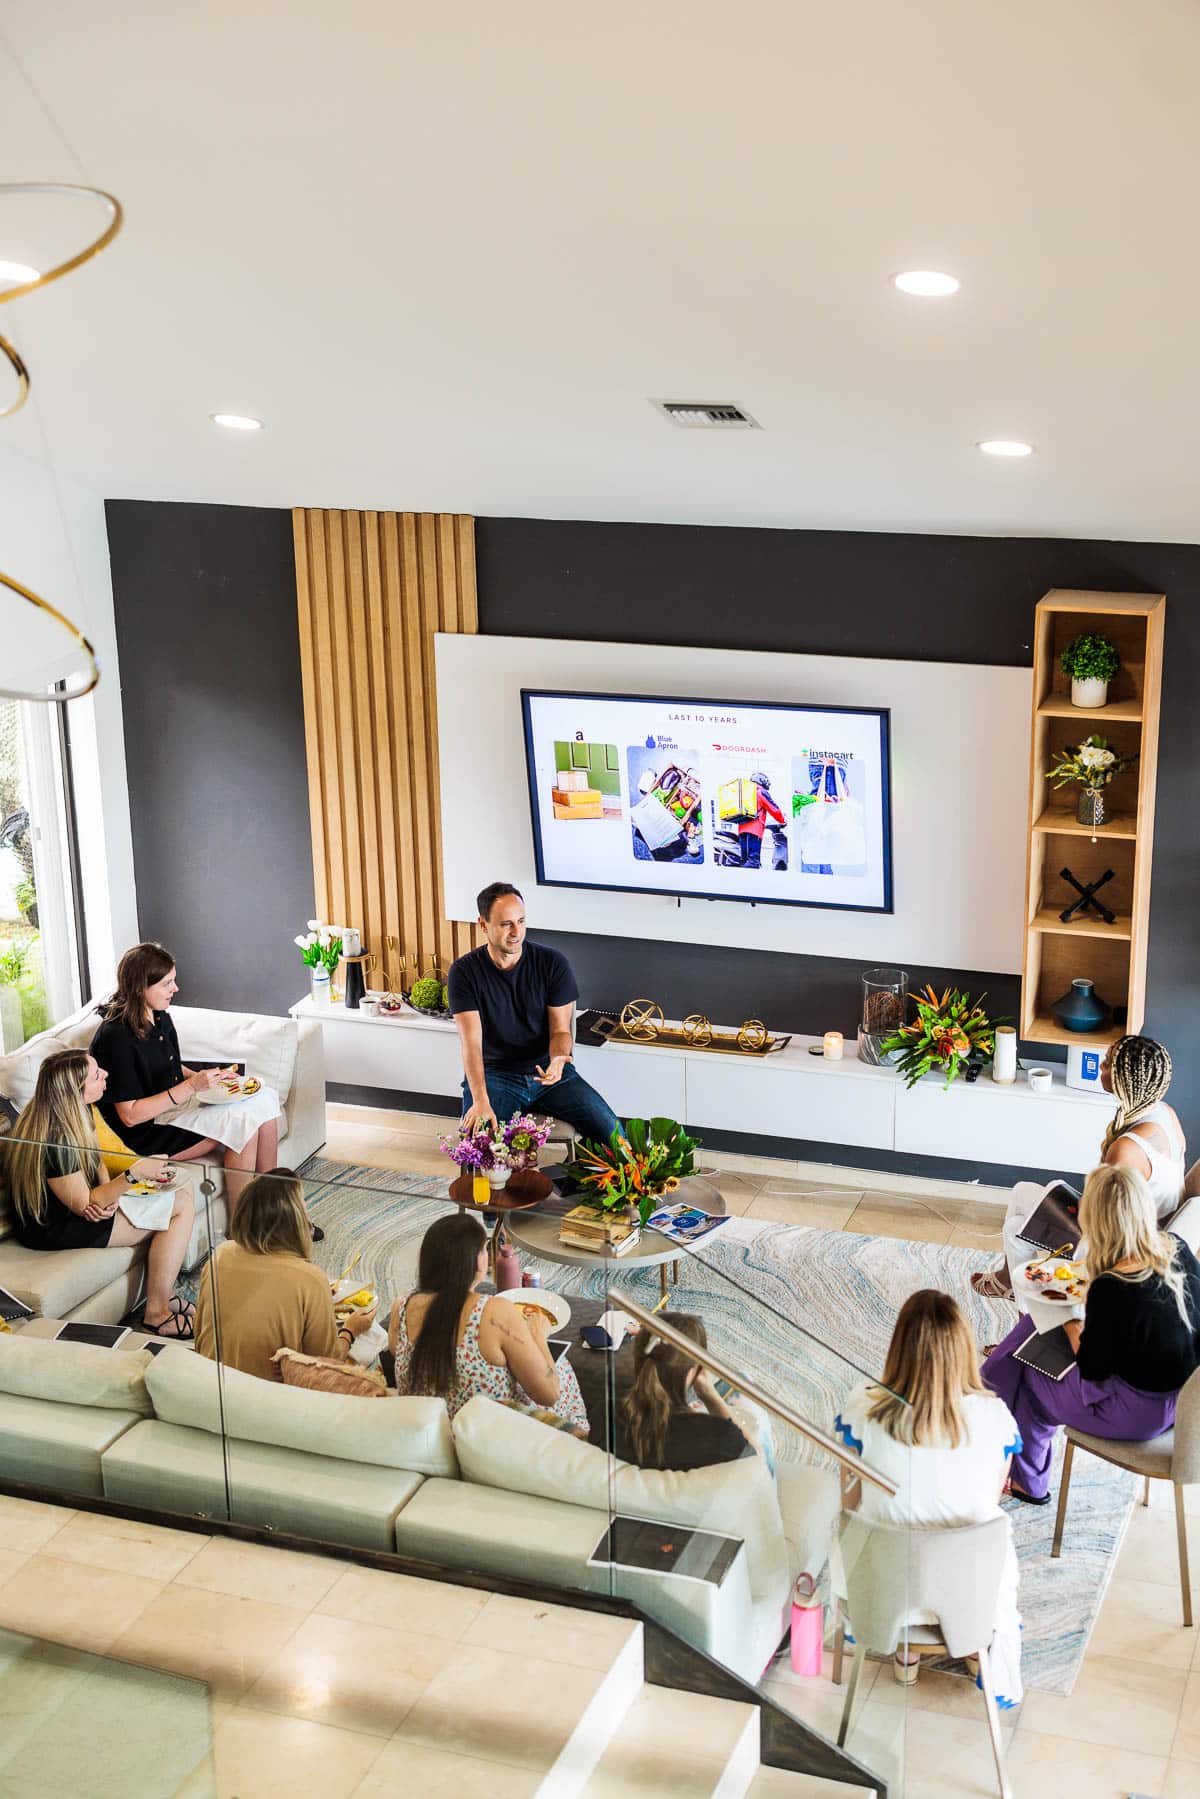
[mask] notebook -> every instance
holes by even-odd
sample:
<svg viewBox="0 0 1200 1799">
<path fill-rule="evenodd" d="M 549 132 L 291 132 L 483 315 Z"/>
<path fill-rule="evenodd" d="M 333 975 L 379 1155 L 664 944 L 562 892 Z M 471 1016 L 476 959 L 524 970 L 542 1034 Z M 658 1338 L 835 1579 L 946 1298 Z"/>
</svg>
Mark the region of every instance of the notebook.
<svg viewBox="0 0 1200 1799">
<path fill-rule="evenodd" d="M 1048 1189 L 1034 1212 L 1018 1235 L 1018 1239 L 1042 1251 L 1072 1255 L 1078 1246 L 1080 1236 L 1078 1218 L 1080 1194 L 1063 1183 L 1057 1182 Z"/>
<path fill-rule="evenodd" d="M 1059 1381 L 1076 1365 L 1076 1358 L 1065 1329 L 1059 1326 L 1048 1332 L 1031 1334 L 1015 1352 L 1015 1359 L 1041 1372 L 1052 1380 Z"/>
<path fill-rule="evenodd" d="M 33 1309 L 6 1290 L 0 1288 L 0 1319 L 10 1323 L 31 1319 L 34 1315 Z"/>
<path fill-rule="evenodd" d="M 131 1333 L 128 1326 L 110 1325 L 99 1323 L 70 1322 L 63 1325 L 57 1333 L 54 1340 L 85 1343 L 95 1346 L 115 1348 Z"/>
</svg>

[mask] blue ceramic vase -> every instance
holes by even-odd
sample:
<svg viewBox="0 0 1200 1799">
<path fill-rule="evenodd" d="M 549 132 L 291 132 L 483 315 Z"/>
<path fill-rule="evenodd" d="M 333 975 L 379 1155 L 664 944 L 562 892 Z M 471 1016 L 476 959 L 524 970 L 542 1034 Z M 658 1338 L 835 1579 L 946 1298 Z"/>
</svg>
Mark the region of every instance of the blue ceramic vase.
<svg viewBox="0 0 1200 1799">
<path fill-rule="evenodd" d="M 1098 1031 L 1109 1021 L 1110 1009 L 1095 993 L 1093 980 L 1084 978 L 1073 979 L 1070 991 L 1052 1004 L 1051 1010 L 1056 1020 L 1064 1029 L 1080 1033 Z"/>
</svg>

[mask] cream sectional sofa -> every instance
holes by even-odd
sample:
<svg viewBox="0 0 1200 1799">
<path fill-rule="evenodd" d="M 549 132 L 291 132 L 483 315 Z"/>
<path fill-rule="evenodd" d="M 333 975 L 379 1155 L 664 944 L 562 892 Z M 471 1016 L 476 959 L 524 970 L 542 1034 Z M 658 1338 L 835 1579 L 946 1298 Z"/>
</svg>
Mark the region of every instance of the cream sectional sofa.
<svg viewBox="0 0 1200 1799">
<path fill-rule="evenodd" d="M 324 1057 L 320 1025 L 312 1021 L 175 1006 L 172 1010 L 184 1061 L 244 1060 L 249 1071 L 278 1090 L 282 1104 L 279 1155 L 281 1165 L 297 1167 L 320 1147 L 326 1136 Z M 93 1249 L 47 1252 L 25 1249 L 13 1236 L 7 1201 L 0 1189 L 0 1284 L 44 1316 L 93 1322 L 118 1322 L 142 1296 L 144 1255 L 141 1250 Z M 95 1001 L 0 1060 L 0 1094 L 18 1111 L 30 1100 L 41 1061 L 56 1050 L 89 1046 L 99 1022 Z M 205 1259 L 212 1237 L 223 1233 L 226 1218 L 223 1171 L 218 1160 L 205 1166 L 213 1182 L 212 1194 L 201 1193 L 202 1170 L 193 1171 L 196 1222 L 185 1263 L 190 1269 Z"/>
<path fill-rule="evenodd" d="M 836 1476 L 807 1466 L 783 1470 L 777 1486 L 759 1457 L 687 1473 L 644 1471 L 611 1461 L 602 1450 L 477 1396 L 450 1422 L 443 1401 L 423 1398 L 349 1398 L 276 1385 L 217 1365 L 176 1345 L 154 1355 L 0 1335 L 0 1476 L 50 1487 L 65 1498 L 95 1496 L 155 1510 L 223 1518 L 349 1546 L 394 1551 L 445 1566 L 548 1582 L 567 1589 L 618 1593 L 745 1678 L 757 1681 L 786 1628 L 792 1581 L 800 1569 L 820 1572 L 840 1510 Z M 717 1585 L 690 1576 L 610 1568 L 591 1560 L 608 1527 L 610 1488 L 622 1513 L 722 1533 L 738 1543 L 734 1558 Z"/>
</svg>

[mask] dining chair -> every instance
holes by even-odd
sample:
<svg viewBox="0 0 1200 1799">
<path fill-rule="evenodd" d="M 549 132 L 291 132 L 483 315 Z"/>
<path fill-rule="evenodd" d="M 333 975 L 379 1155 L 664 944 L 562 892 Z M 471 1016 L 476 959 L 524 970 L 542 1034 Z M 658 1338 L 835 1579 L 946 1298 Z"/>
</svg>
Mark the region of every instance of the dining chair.
<svg viewBox="0 0 1200 1799">
<path fill-rule="evenodd" d="M 1080 1448 L 1101 1459 L 1145 1478 L 1143 1504 L 1149 1505 L 1151 1480 L 1171 1480 L 1174 1488 L 1178 1553 L 1184 1628 L 1193 1626 L 1184 1487 L 1200 1482 L 1200 1369 L 1193 1373 L 1178 1395 L 1174 1428 L 1146 1442 L 1099 1438 L 1074 1428 L 1066 1428 L 1066 1441 L 1051 1558 L 1058 1559 L 1061 1553 L 1075 1449 Z"/>
<path fill-rule="evenodd" d="M 1008 1521 L 1003 1515 L 979 1525 L 930 1528 L 872 1522 L 852 1514 L 844 1519 L 840 1541 L 846 1585 L 845 1619 L 836 1623 L 835 1680 L 839 1673 L 841 1640 L 847 1622 L 856 1648 L 837 1740 L 843 1748 L 849 1731 L 856 1690 L 867 1651 L 892 1655 L 900 1648 L 943 1648 L 954 1658 L 978 1656 L 979 1676 L 1001 1799 L 1012 1799 L 988 1657 L 1008 1543 Z M 931 1614 L 939 1621 L 932 1626 L 908 1623 L 913 1613 Z"/>
</svg>

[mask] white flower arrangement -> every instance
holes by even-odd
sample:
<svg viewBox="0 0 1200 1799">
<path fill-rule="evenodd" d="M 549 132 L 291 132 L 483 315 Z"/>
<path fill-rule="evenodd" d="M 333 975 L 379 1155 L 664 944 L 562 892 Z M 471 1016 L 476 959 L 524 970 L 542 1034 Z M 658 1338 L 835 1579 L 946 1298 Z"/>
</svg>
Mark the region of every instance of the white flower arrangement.
<svg viewBox="0 0 1200 1799">
<path fill-rule="evenodd" d="M 1057 789 L 1069 782 L 1076 782 L 1088 789 L 1097 789 L 1107 786 L 1115 776 L 1137 761 L 1136 755 L 1124 756 L 1114 751 L 1103 737 L 1093 734 L 1073 749 L 1064 749 L 1058 753 L 1057 761 L 1046 774 Z"/>
<path fill-rule="evenodd" d="M 309 919 L 307 933 L 294 936 L 294 942 L 300 950 L 304 964 L 312 969 L 323 964 L 331 978 L 342 958 L 343 938 L 343 926 L 328 925 L 317 919 Z"/>
</svg>

